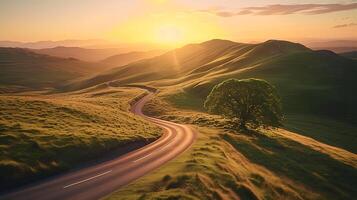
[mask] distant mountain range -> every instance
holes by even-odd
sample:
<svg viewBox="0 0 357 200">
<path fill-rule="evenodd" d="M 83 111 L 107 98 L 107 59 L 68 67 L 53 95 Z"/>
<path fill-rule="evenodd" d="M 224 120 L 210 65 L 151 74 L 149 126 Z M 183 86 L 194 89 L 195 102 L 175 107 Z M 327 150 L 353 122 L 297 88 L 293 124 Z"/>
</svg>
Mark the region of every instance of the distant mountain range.
<svg viewBox="0 0 357 200">
<path fill-rule="evenodd" d="M 153 57 L 161 54 L 166 51 L 160 50 L 145 51 L 139 52 L 140 51 L 128 52 L 123 51 L 123 49 L 114 48 L 96 49 L 91 49 L 76 47 L 54 47 L 56 48 L 40 49 L 28 49 L 36 53 L 54 56 L 64 58 L 74 58 L 85 61 L 92 62 L 97 62 L 108 65 L 113 66 L 118 66 L 125 65 L 138 60 Z"/>
<path fill-rule="evenodd" d="M 153 51 L 141 52 L 132 52 L 114 55 L 100 61 L 102 63 L 107 64 L 111 66 L 121 66 L 126 65 L 133 62 L 143 59 L 151 58 L 162 54 L 166 51 L 160 50 L 151 50 Z"/>
<path fill-rule="evenodd" d="M 112 49 L 112 50 L 116 49 L 119 50 L 115 53 L 126 53 L 136 51 L 150 51 L 158 48 L 158 46 L 154 44 L 144 43 L 146 44 L 140 43 L 137 44 L 133 43 L 115 43 L 104 40 L 98 39 L 90 39 L 88 40 L 73 40 L 45 41 L 29 42 L 7 41 L 0 41 L 0 47 L 14 47 L 18 48 L 41 49 L 47 49 L 65 47 L 78 47 L 86 49 L 93 49 L 97 50 Z M 311 39 L 309 40 L 305 40 L 301 43 L 308 47 L 315 50 L 330 50 L 339 53 L 353 51 L 357 51 L 357 40 L 326 40 L 316 41 Z M 253 43 L 260 43 L 258 42 L 250 42 Z"/>
<path fill-rule="evenodd" d="M 26 88 L 37 89 L 42 89 L 48 87 L 57 87 L 66 83 L 67 81 L 77 79 L 86 75 L 90 75 L 101 70 L 99 65 L 97 64 L 86 62 L 71 58 L 61 58 L 45 55 L 35 53 L 29 50 L 17 48 L 0 48 L 0 87 L 19 86 Z"/>
<path fill-rule="evenodd" d="M 0 41 L 0 47 L 7 47 L 26 48 L 35 49 L 52 48 L 60 46 L 69 47 L 87 47 L 92 46 L 109 44 L 107 41 L 103 40 L 93 39 L 89 39 L 91 40 L 69 40 L 51 41 L 47 41 L 27 42 L 7 41 Z"/>
<path fill-rule="evenodd" d="M 59 47 L 78 47 L 86 49 L 94 49 L 98 50 L 111 49 L 119 49 L 120 51 L 115 53 L 126 53 L 136 51 L 149 51 L 157 49 L 167 49 L 164 47 L 160 47 L 156 44 L 148 43 L 128 43 L 122 42 L 120 43 L 97 39 L 91 39 L 87 40 L 70 40 L 48 41 L 27 42 L 9 41 L 0 41 L 0 47 L 26 48 L 29 49 L 49 49 Z"/>
<path fill-rule="evenodd" d="M 336 52 L 334 53 L 339 53 L 353 51 L 357 51 L 357 40 L 332 40 L 328 41 L 323 41 L 309 42 L 305 42 L 304 44 L 309 47 L 315 50 L 330 50 Z"/>
<path fill-rule="evenodd" d="M 339 54 L 343 56 L 344 56 L 348 58 L 355 59 L 357 59 L 357 51 L 352 51 L 350 52 L 346 52 Z"/>
<path fill-rule="evenodd" d="M 78 47 L 71 47 L 57 46 L 59 47 L 40 49 L 29 49 L 32 51 L 36 53 L 48 55 L 65 58 L 74 58 L 85 61 L 92 62 L 96 62 L 118 54 L 123 53 L 121 49 L 117 48 L 94 49 L 90 49 Z"/>
<path fill-rule="evenodd" d="M 58 47 L 47 49 L 33 49 L 11 48 L 0 47 L 0 88 L 9 87 L 20 87 L 23 89 L 42 89 L 47 87 L 52 88 L 67 84 L 71 81 L 85 77 L 94 75 L 94 74 L 111 68 L 116 67 L 140 60 L 160 55 L 163 51 L 133 52 L 120 54 L 114 49 L 87 49 L 76 47 Z M 97 61 L 95 62 L 88 62 L 90 61 Z"/>
</svg>

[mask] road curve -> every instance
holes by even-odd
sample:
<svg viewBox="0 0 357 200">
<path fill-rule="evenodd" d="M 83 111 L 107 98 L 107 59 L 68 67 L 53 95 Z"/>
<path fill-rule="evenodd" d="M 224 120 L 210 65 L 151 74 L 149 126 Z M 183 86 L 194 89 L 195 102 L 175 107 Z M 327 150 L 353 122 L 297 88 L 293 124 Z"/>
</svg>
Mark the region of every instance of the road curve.
<svg viewBox="0 0 357 200">
<path fill-rule="evenodd" d="M 146 116 L 142 112 L 142 108 L 147 101 L 154 95 L 151 93 L 141 99 L 132 107 L 131 111 L 137 115 L 141 116 L 151 122 L 157 125 L 165 130 L 163 136 L 154 142 L 139 149 L 109 161 L 104 162 L 93 166 L 59 176 L 39 184 L 30 186 L 20 191 L 13 192 L 2 197 L 0 199 L 29 200 L 63 200 L 67 199 L 76 200 L 94 200 L 105 196 L 113 192 L 123 186 L 159 167 L 177 156 L 191 146 L 195 139 L 196 132 L 188 126 L 162 120 Z"/>
</svg>

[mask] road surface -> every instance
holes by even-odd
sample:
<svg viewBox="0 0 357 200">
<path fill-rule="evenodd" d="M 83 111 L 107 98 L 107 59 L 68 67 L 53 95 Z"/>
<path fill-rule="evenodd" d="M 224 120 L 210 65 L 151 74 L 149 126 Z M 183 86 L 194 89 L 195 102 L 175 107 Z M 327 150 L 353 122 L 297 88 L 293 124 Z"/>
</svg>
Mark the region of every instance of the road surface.
<svg viewBox="0 0 357 200">
<path fill-rule="evenodd" d="M 20 191 L 17 191 L 2 197 L 0 199 L 27 200 L 64 200 L 69 199 L 92 200 L 101 198 L 113 192 L 119 188 L 159 167 L 170 160 L 174 158 L 184 151 L 189 148 L 194 141 L 196 135 L 194 130 L 187 126 L 174 123 L 146 116 L 142 112 L 143 105 L 154 95 L 150 93 L 138 101 L 132 108 L 132 112 L 139 115 L 157 125 L 165 130 L 163 136 L 156 141 L 139 149 L 109 161 L 76 171 L 59 176 L 39 184 L 32 185 Z"/>
</svg>

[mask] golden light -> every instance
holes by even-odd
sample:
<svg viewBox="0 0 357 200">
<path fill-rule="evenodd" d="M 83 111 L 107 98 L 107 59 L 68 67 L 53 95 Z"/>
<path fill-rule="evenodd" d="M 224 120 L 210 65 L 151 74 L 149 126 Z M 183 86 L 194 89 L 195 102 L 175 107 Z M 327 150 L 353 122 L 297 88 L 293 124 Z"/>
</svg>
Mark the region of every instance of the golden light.
<svg viewBox="0 0 357 200">
<path fill-rule="evenodd" d="M 168 1 L 166 0 L 149 0 L 149 2 L 159 4 L 165 3 Z"/>
<path fill-rule="evenodd" d="M 158 29 L 156 32 L 156 40 L 161 43 L 169 45 L 173 45 L 182 43 L 185 40 L 184 36 L 184 32 L 181 28 L 174 25 L 159 25 Z"/>
<path fill-rule="evenodd" d="M 178 47 L 188 43 L 200 42 L 211 39 L 218 38 L 225 38 L 225 33 L 222 28 L 220 28 L 218 24 L 213 21 L 208 21 L 196 15 L 187 13 L 178 15 L 178 14 L 163 13 L 135 18 L 122 23 L 110 32 L 110 37 L 115 41 L 116 39 L 121 41 L 137 43 L 138 42 L 156 44 L 165 47 Z"/>
</svg>

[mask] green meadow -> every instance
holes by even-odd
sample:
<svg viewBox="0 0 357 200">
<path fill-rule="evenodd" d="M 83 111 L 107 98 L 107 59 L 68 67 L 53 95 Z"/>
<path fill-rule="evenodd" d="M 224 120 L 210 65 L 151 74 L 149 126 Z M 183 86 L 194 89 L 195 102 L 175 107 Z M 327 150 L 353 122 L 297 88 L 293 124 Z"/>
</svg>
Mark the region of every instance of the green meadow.
<svg viewBox="0 0 357 200">
<path fill-rule="evenodd" d="M 89 161 L 99 160 L 109 154 L 119 154 L 126 153 L 119 149 L 132 146 L 136 148 L 154 140 L 161 136 L 161 130 L 129 112 L 130 104 L 136 97 L 141 95 L 143 91 L 138 89 L 128 88 L 116 89 L 107 88 L 89 91 L 67 94 L 45 95 L 0 95 L 0 153 L 0 184 L 3 189 L 14 187 L 34 180 L 78 167 Z"/>
</svg>

